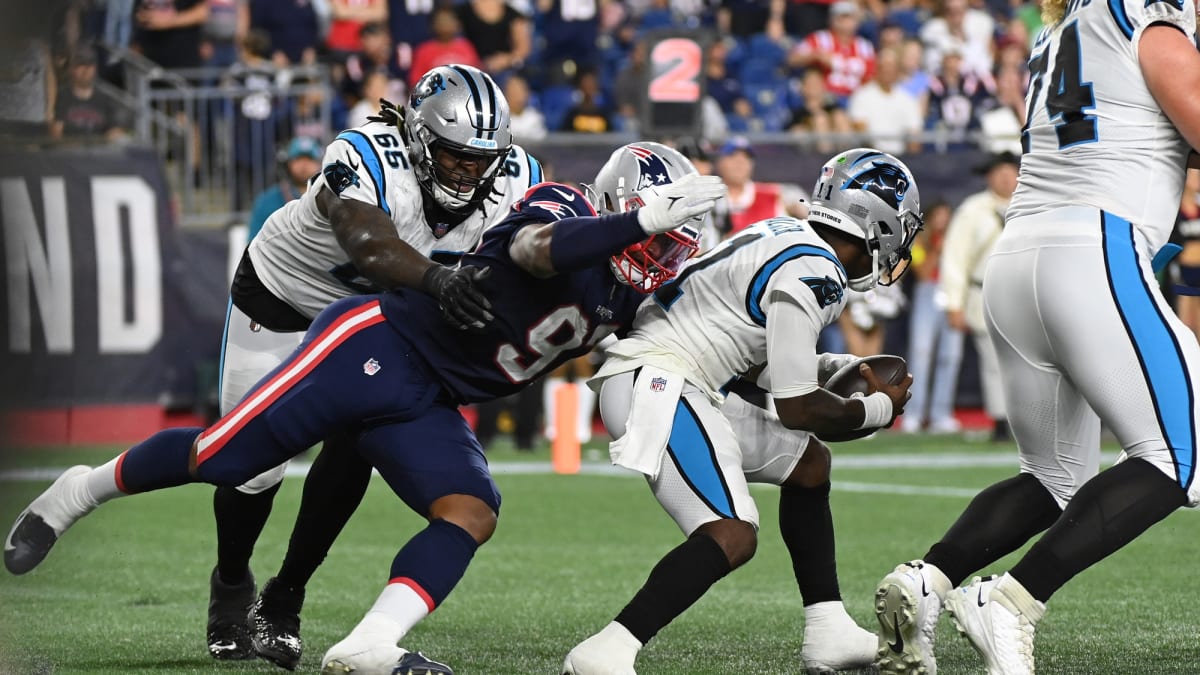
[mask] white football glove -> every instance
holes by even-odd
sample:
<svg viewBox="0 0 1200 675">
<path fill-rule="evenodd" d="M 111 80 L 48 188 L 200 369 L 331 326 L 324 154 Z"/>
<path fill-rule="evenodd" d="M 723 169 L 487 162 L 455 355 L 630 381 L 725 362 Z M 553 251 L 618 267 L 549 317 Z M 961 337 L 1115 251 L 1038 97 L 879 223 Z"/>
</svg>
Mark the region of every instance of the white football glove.
<svg viewBox="0 0 1200 675">
<path fill-rule="evenodd" d="M 670 231 L 713 210 L 718 200 L 726 195 L 727 189 L 719 177 L 690 174 L 668 184 L 650 187 L 638 191 L 637 195 L 644 203 L 638 210 L 638 221 L 644 231 L 649 235 Z"/>
</svg>

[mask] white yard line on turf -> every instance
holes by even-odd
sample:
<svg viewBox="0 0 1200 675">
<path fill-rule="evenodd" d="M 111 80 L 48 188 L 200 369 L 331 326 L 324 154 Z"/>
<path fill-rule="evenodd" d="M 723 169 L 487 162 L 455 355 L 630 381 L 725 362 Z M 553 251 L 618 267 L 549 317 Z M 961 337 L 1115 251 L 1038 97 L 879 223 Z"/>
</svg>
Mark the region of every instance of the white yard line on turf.
<svg viewBox="0 0 1200 675">
<path fill-rule="evenodd" d="M 1000 452 L 929 454 L 884 454 L 843 456 L 835 459 L 835 465 L 839 470 L 895 468 L 895 469 L 1001 467 L 1018 466 L 1015 452 Z M 864 493 L 936 496 L 967 498 L 974 496 L 979 489 L 834 480 L 833 490 Z M 0 470 L 0 482 L 36 482 L 51 481 L 63 472 L 64 468 L 52 467 Z M 552 473 L 551 463 L 534 461 L 530 462 L 492 462 L 491 467 L 493 473 L 507 475 L 538 475 Z M 635 476 L 634 472 L 602 462 L 585 462 L 580 469 L 583 475 Z M 287 476 L 300 477 L 306 476 L 311 464 L 294 462 L 287 469 Z M 1116 459 L 1117 452 L 1104 452 L 1101 461 L 1107 465 Z"/>
</svg>

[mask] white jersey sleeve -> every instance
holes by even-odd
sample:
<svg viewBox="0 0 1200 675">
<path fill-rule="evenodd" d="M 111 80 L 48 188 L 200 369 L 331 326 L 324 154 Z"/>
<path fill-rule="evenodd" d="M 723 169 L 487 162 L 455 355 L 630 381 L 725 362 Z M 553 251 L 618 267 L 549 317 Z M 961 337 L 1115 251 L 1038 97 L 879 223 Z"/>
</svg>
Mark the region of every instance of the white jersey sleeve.
<svg viewBox="0 0 1200 675">
<path fill-rule="evenodd" d="M 1175 220 L 1189 146 L 1150 93 L 1137 58 L 1143 31 L 1154 23 L 1172 24 L 1194 40 L 1196 31 L 1195 0 L 1069 0 L 1063 20 L 1039 33 L 1030 58 L 1030 83 L 1027 96 L 1028 121 L 1022 135 L 1023 155 L 1019 184 L 1006 216 L 1012 220 L 1064 206 L 1077 205 L 1095 207 L 1131 222 L 1143 232 L 1154 249 L 1166 243 Z"/>
<path fill-rule="evenodd" d="M 769 303 L 766 309 L 766 343 L 772 395 L 779 398 L 795 397 L 809 393 L 818 387 L 818 375 L 816 345 L 820 332 L 839 317 L 845 305 L 845 292 L 838 263 L 817 254 L 797 258 L 773 274 L 766 297 Z"/>
<path fill-rule="evenodd" d="M 389 172 L 408 170 L 408 162 L 397 129 L 383 124 L 369 125 L 347 130 L 339 134 L 327 148 L 323 161 L 322 182 L 341 198 L 357 200 L 380 208 L 390 216 L 393 212 L 395 205 L 391 203 L 388 176 Z"/>
</svg>

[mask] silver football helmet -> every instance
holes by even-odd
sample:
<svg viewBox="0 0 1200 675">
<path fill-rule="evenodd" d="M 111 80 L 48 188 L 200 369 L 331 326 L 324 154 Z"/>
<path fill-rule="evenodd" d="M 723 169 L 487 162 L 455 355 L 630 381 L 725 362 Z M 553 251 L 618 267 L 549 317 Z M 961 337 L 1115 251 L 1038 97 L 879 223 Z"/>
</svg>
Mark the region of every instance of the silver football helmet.
<svg viewBox="0 0 1200 675">
<path fill-rule="evenodd" d="M 911 257 L 910 248 L 917 233 L 923 225 L 916 182 L 906 165 L 894 156 L 871 148 L 857 148 L 839 154 L 826 162 L 814 187 L 808 220 L 863 240 L 872 257 L 871 273 L 848 281 L 853 290 L 864 291 L 878 285 L 890 285 L 898 280 L 908 268 Z"/>
<path fill-rule="evenodd" d="M 512 145 L 509 107 L 501 90 L 489 75 L 471 66 L 451 64 L 434 68 L 425 73 L 414 87 L 406 106 L 404 124 L 407 136 L 409 157 L 419 184 L 442 208 L 459 213 L 474 210 L 490 193 Z M 461 164 L 473 160 L 482 164 L 483 169 L 479 176 L 459 170 Z"/>
<path fill-rule="evenodd" d="M 671 183 L 686 175 L 698 173 L 692 163 L 676 150 L 658 143 L 638 142 L 625 145 L 617 149 L 599 171 L 593 184 L 583 187 L 598 214 L 624 213 L 641 207 L 644 203 L 637 193 L 647 188 Z M 674 277 L 682 265 L 699 247 L 702 222 L 698 219 L 693 223 L 689 223 L 668 232 L 653 235 L 612 257 L 610 263 L 613 272 L 620 281 L 644 293 L 650 293 Z"/>
</svg>

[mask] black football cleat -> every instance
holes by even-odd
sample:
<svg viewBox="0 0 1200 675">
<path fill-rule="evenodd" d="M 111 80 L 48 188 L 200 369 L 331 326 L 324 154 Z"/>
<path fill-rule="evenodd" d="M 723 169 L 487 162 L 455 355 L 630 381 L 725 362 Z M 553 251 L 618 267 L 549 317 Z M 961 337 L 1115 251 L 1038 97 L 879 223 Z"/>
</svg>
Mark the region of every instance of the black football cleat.
<svg viewBox="0 0 1200 675">
<path fill-rule="evenodd" d="M 14 575 L 24 574 L 38 565 L 46 556 L 57 541 L 58 537 L 53 528 L 44 521 L 41 516 L 27 511 L 20 516 L 5 544 L 4 560 L 7 570 Z"/>
<path fill-rule="evenodd" d="M 72 524 L 95 508 L 96 504 L 88 498 L 82 496 L 80 483 L 91 470 L 88 466 L 73 466 L 58 477 L 51 486 L 29 505 L 18 517 L 4 543 L 4 563 L 10 574 L 19 575 L 29 572 L 42 562 L 61 536 Z"/>
<path fill-rule="evenodd" d="M 245 582 L 235 585 L 229 585 L 222 582 L 215 567 L 210 578 L 210 597 L 207 630 L 207 642 L 209 653 L 213 658 L 221 660 L 242 660 L 255 658 L 256 654 L 253 647 L 247 615 L 256 595 L 256 590 L 253 576 L 248 574 Z"/>
<path fill-rule="evenodd" d="M 453 670 L 447 665 L 429 659 L 419 652 L 408 652 L 401 657 L 392 671 L 392 675 L 454 675 Z"/>
<path fill-rule="evenodd" d="M 304 590 L 292 588 L 281 582 L 275 577 L 265 584 L 261 594 L 250 610 L 249 615 L 254 650 L 260 657 L 288 670 L 295 670 L 300 663 L 303 646 L 300 636 L 300 614 L 304 599 Z"/>
</svg>

